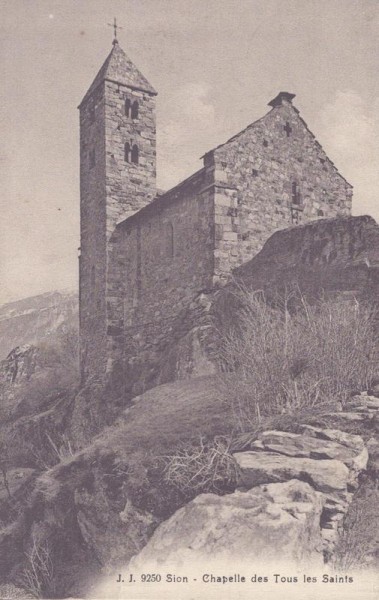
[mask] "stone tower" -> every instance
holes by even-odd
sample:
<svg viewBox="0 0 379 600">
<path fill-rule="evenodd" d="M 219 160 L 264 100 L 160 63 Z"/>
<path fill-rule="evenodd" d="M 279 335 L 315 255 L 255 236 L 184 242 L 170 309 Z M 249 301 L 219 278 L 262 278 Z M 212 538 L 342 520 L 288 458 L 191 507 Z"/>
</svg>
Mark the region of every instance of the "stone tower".
<svg viewBox="0 0 379 600">
<path fill-rule="evenodd" d="M 122 337 L 123 325 L 119 317 L 120 292 L 113 282 L 121 275 L 114 272 L 115 268 L 123 269 L 112 261 L 116 242 L 115 226 L 149 203 L 156 196 L 156 151 L 155 90 L 125 54 L 115 38 L 111 51 L 80 104 L 80 183 L 81 239 L 79 277 L 80 311 L 80 345 L 82 378 L 87 380 L 92 374 L 102 378 L 110 367 L 107 363 L 110 342 L 114 345 L 118 330 Z"/>
</svg>

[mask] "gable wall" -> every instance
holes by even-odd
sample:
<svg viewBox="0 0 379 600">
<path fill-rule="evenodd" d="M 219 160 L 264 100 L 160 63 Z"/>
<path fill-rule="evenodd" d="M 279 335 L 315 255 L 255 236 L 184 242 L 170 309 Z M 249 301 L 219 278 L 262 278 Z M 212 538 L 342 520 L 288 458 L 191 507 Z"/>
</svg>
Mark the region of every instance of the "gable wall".
<svg viewBox="0 0 379 600">
<path fill-rule="evenodd" d="M 307 128 L 295 108 L 286 103 L 271 112 L 237 136 L 205 157 L 205 164 L 213 162 L 220 179 L 227 185 L 235 188 L 237 199 L 219 203 L 216 197 L 216 243 L 215 254 L 216 264 L 215 279 L 225 279 L 231 269 L 249 260 L 260 251 L 264 243 L 273 232 L 286 227 L 322 217 L 331 217 L 350 214 L 351 206 L 352 188 L 340 175 L 319 144 Z M 301 199 L 300 208 L 292 203 L 292 181 L 297 181 Z M 288 138 L 284 127 L 288 121 L 292 131 Z"/>
</svg>

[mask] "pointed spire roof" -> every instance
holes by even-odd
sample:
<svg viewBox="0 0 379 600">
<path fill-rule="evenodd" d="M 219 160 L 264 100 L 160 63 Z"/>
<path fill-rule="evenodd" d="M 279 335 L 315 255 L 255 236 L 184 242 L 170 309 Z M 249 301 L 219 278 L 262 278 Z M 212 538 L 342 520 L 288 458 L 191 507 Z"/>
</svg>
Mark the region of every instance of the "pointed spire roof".
<svg viewBox="0 0 379 600">
<path fill-rule="evenodd" d="M 157 95 L 156 91 L 128 57 L 119 45 L 116 38 L 113 43 L 113 47 L 107 58 L 95 78 L 88 90 L 79 106 L 80 107 L 103 81 L 109 81 L 121 84 L 131 88 L 147 92 L 153 95 Z"/>
</svg>

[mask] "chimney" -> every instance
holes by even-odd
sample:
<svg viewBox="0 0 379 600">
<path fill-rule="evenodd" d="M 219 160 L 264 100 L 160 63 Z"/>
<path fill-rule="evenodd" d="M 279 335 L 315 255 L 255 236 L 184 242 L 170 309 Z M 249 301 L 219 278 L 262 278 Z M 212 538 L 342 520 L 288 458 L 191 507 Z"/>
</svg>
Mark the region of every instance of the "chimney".
<svg viewBox="0 0 379 600">
<path fill-rule="evenodd" d="M 293 97 L 294 99 L 296 95 L 288 92 L 280 92 L 275 98 L 268 103 L 268 105 L 274 108 L 275 108 L 284 104 L 292 104 Z"/>
</svg>

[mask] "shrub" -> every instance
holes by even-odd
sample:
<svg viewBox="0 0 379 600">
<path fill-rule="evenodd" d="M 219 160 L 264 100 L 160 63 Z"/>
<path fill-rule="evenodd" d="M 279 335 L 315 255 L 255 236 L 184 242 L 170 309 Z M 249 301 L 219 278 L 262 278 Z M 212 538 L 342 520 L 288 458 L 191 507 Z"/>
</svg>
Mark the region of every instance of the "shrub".
<svg viewBox="0 0 379 600">
<path fill-rule="evenodd" d="M 41 598 L 45 597 L 50 598 L 55 596 L 55 578 L 51 547 L 47 539 L 39 540 L 35 533 L 32 537 L 32 542 L 31 549 L 26 554 L 26 565 L 19 578 L 18 582 L 24 589 L 32 594 L 36 598 Z"/>
<path fill-rule="evenodd" d="M 375 315 L 372 309 L 355 300 L 338 299 L 330 300 L 323 299 L 311 305 L 300 295 L 289 295 L 274 306 L 266 303 L 262 293 L 252 293 L 242 289 L 238 293 L 239 317 L 234 319 L 233 327 L 222 333 L 222 347 L 220 359 L 223 390 L 227 397 L 231 399 L 239 431 L 247 430 L 259 423 L 263 415 L 292 414 L 333 402 L 344 403 L 353 390 L 367 389 L 374 375 L 378 359 L 378 347 L 374 331 Z"/>
<path fill-rule="evenodd" d="M 165 465 L 163 478 L 165 482 L 177 488 L 184 494 L 194 496 L 200 493 L 209 492 L 219 493 L 234 489 L 237 477 L 237 466 L 230 453 L 230 440 L 222 436 L 216 436 L 212 442 L 208 444 L 202 437 L 197 444 L 191 443 L 184 444 L 171 455 L 163 457 Z"/>
</svg>

